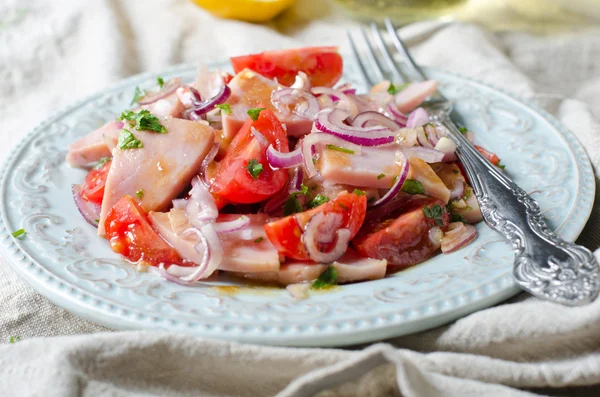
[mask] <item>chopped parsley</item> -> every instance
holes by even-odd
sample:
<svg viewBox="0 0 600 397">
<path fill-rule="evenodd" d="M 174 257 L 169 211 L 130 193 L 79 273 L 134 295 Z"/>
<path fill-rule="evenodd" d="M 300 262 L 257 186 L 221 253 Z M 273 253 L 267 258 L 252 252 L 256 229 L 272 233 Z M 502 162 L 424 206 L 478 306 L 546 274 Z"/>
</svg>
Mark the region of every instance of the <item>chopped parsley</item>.
<svg viewBox="0 0 600 397">
<path fill-rule="evenodd" d="M 329 266 L 313 283 L 311 287 L 313 289 L 325 289 L 338 284 L 338 276 L 336 268 L 333 266 Z"/>
<path fill-rule="evenodd" d="M 350 209 L 345 205 L 342 203 L 338 202 L 337 205 L 347 211 Z"/>
<path fill-rule="evenodd" d="M 316 195 L 316 196 L 307 203 L 307 208 L 311 209 L 319 206 L 331 200 L 330 199 L 330 198 L 326 196 L 319 194 Z"/>
<path fill-rule="evenodd" d="M 162 77 L 160 76 L 157 77 L 157 82 L 160 88 L 163 88 L 164 84 L 164 81 Z"/>
<path fill-rule="evenodd" d="M 133 99 L 132 100 L 130 104 L 131 105 L 138 102 L 141 98 L 143 98 L 146 94 L 145 90 L 141 90 L 140 88 L 136 86 Z"/>
<path fill-rule="evenodd" d="M 366 195 L 366 192 L 359 189 L 354 189 L 353 193 L 357 195 L 362 196 Z"/>
<path fill-rule="evenodd" d="M 9 339 L 9 343 L 13 344 L 21 340 L 21 337 L 19 336 L 11 336 Z"/>
<path fill-rule="evenodd" d="M 385 177 L 386 175 L 383 173 L 382 173 L 378 175 L 377 178 L 379 180 Z"/>
<path fill-rule="evenodd" d="M 467 188 L 466 190 L 465 188 L 465 194 L 464 192 L 463 200 L 466 201 L 468 200 L 472 193 L 472 189 Z"/>
<path fill-rule="evenodd" d="M 498 167 L 504 170 L 505 169 L 505 165 L 504 165 L 499 162 L 498 161 L 497 167 Z"/>
<path fill-rule="evenodd" d="M 265 240 L 264 239 L 262 236 L 257 238 L 254 241 L 254 243 L 259 243 Z"/>
<path fill-rule="evenodd" d="M 257 121 L 258 118 L 262 110 L 266 110 L 266 108 L 252 108 L 248 110 L 247 113 L 253 121 Z"/>
<path fill-rule="evenodd" d="M 12 233 L 12 235 L 13 237 L 18 238 L 26 234 L 26 231 L 24 229 L 20 229 Z"/>
<path fill-rule="evenodd" d="M 420 181 L 411 179 L 407 179 L 404 183 L 402 187 L 402 191 L 404 192 L 412 195 L 417 194 L 424 194 L 424 189 L 422 184 Z"/>
<path fill-rule="evenodd" d="M 230 104 L 218 104 L 214 107 L 220 109 L 222 113 L 224 113 L 228 115 L 230 115 L 232 114 L 232 110 L 231 109 Z"/>
<path fill-rule="evenodd" d="M 259 175 L 264 171 L 263 169 L 263 165 L 260 163 L 255 159 L 251 159 L 248 163 L 246 168 L 251 177 L 255 180 L 257 180 Z"/>
<path fill-rule="evenodd" d="M 140 200 L 143 199 L 144 195 L 144 189 L 141 189 L 136 192 L 136 195 Z"/>
<path fill-rule="evenodd" d="M 118 143 L 117 147 L 122 150 L 137 149 L 143 148 L 143 143 L 138 139 L 134 136 L 132 132 L 126 129 L 122 129 L 119 135 L 118 139 Z"/>
<path fill-rule="evenodd" d="M 430 207 L 425 206 L 424 208 L 423 206 L 423 211 L 426 217 L 432 219 L 434 219 L 439 226 L 443 226 L 443 222 L 442 217 L 444 213 L 444 208 L 437 204 L 435 204 Z"/>
<path fill-rule="evenodd" d="M 465 134 L 469 131 L 468 130 L 466 127 L 462 126 L 457 129 L 463 134 Z"/>
<path fill-rule="evenodd" d="M 307 195 L 309 191 L 309 189 L 306 185 L 302 184 L 301 185 L 301 189 L 297 192 L 292 193 L 295 195 L 300 194 Z"/>
<path fill-rule="evenodd" d="M 158 118 L 153 115 L 147 110 L 141 110 L 140 112 L 136 113 L 132 111 L 127 111 L 122 113 L 120 119 L 130 121 L 134 124 L 136 130 L 144 130 L 151 131 L 159 133 L 167 133 L 166 129 L 160 122 Z"/>
<path fill-rule="evenodd" d="M 107 162 L 111 161 L 111 158 L 109 157 L 102 157 L 94 167 L 94 169 L 99 169 L 103 167 Z"/>
<path fill-rule="evenodd" d="M 392 83 L 390 83 L 390 85 L 387 90 L 389 94 L 394 95 L 398 93 L 404 89 L 410 84 L 408 83 L 407 83 L 396 86 Z"/>
<path fill-rule="evenodd" d="M 466 219 L 464 217 L 459 214 L 452 214 L 451 218 L 451 222 L 458 222 L 467 223 Z"/>
<path fill-rule="evenodd" d="M 283 207 L 283 212 L 284 216 L 288 216 L 297 213 L 302 212 L 303 210 L 302 206 L 298 200 L 295 194 L 291 194 L 286 201 Z"/>
<path fill-rule="evenodd" d="M 458 174 L 459 172 L 459 170 L 455 169 L 453 171 L 454 174 Z"/>
<path fill-rule="evenodd" d="M 375 202 L 376 198 L 374 197 L 370 197 L 367 201 L 367 205 L 371 205 Z"/>
<path fill-rule="evenodd" d="M 354 154 L 355 152 L 352 150 L 336 146 L 332 144 L 327 144 L 326 147 L 328 149 L 337 151 L 350 154 Z"/>
</svg>

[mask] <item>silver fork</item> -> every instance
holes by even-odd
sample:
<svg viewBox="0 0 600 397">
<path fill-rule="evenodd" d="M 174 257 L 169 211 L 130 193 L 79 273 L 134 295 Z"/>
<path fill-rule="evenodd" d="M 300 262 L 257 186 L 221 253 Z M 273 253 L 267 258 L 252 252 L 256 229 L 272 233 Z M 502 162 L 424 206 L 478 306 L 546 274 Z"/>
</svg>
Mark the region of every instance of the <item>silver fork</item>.
<svg viewBox="0 0 600 397">
<path fill-rule="evenodd" d="M 562 240 L 548 227 L 536 201 L 506 175 L 479 153 L 460 131 L 450 117 L 454 105 L 439 92 L 422 105 L 430 113 L 430 121 L 437 127 L 444 127 L 448 132 L 448 137 L 454 141 L 457 147 L 457 154 L 467 173 L 487 224 L 510 241 L 515 251 L 513 274 L 515 280 L 522 288 L 538 298 L 576 307 L 591 302 L 597 297 L 600 286 L 598 264 L 590 250 L 582 246 Z M 385 26 L 393 45 L 391 53 L 376 23 L 370 24 L 371 35 L 376 47 L 371 42 L 365 29 L 360 30 L 367 46 L 366 57 L 361 57 L 357 43 L 348 31 L 350 43 L 364 77 L 371 86 L 384 79 L 402 83 L 428 79 L 423 71 L 414 61 L 407 47 L 398 35 L 390 20 L 386 19 Z M 402 60 L 402 69 L 394 59 L 393 53 Z M 369 64 L 373 66 L 375 80 L 371 77 Z M 409 74 L 412 78 L 404 78 Z"/>
</svg>

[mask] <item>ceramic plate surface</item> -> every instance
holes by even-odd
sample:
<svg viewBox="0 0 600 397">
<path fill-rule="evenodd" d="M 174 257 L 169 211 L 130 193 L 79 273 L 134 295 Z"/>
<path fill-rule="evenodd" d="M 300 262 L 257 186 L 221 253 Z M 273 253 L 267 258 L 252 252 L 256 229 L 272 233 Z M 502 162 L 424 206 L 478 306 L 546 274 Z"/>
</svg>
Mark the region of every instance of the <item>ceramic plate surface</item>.
<svg viewBox="0 0 600 397">
<path fill-rule="evenodd" d="M 275 345 L 310 346 L 331 346 L 373 341 L 431 328 L 499 302 L 519 292 L 511 277 L 513 252 L 503 238 L 482 223 L 477 226 L 479 237 L 471 245 L 450 255 L 439 255 L 424 263 L 385 279 L 343 286 L 326 292 L 313 293 L 308 300 L 296 301 L 283 289 L 219 288 L 215 285 L 235 285 L 225 281 L 186 287 L 167 282 L 147 273 L 139 273 L 110 250 L 107 241 L 96 237 L 96 229 L 86 223 L 77 210 L 71 196 L 71 184 L 83 182 L 85 170 L 70 168 L 64 161 L 67 144 L 111 120 L 129 105 L 135 86 L 150 88 L 155 84 L 155 75 L 143 74 L 128 79 L 108 90 L 74 105 L 40 125 L 10 153 L 0 172 L 1 190 L 0 238 L 9 264 L 31 285 L 54 302 L 80 316 L 115 329 L 145 329 L 181 332 L 207 337 Z M 477 142 L 498 154 L 511 177 L 536 198 L 550 223 L 564 239 L 573 241 L 582 230 L 590 213 L 595 191 L 592 169 L 582 147 L 573 135 L 547 113 L 486 85 L 441 71 L 429 70 L 430 76 L 439 81 L 445 94 L 454 99 L 464 125 L 476 132 Z M 180 75 L 191 82 L 195 74 L 194 66 L 182 65 L 161 73 L 165 79 Z M 355 64 L 347 59 L 344 78 L 361 88 L 362 79 Z M 22 240 L 12 238 L 10 233 L 21 228 L 28 232 Z M 212 65 L 228 69 L 227 63 Z"/>
</svg>

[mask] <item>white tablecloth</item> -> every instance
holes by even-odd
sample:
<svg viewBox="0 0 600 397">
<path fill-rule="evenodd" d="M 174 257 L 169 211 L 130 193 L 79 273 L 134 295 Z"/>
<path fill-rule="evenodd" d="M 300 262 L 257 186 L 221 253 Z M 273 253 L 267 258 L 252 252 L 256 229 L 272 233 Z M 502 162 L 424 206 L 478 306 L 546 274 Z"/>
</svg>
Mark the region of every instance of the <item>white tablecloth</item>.
<svg viewBox="0 0 600 397">
<path fill-rule="evenodd" d="M 0 264 L 0 342 L 8 341 L 10 336 L 22 336 L 22 342 L 0 346 L 0 396 L 68 395 L 255 396 L 312 396 L 392 396 L 399 390 L 406 396 L 521 396 L 530 392 L 564 395 L 587 391 L 586 395 L 600 395 L 600 388 L 572 388 L 600 383 L 600 301 L 582 308 L 561 307 L 522 295 L 502 305 L 475 313 L 447 326 L 359 350 L 295 349 L 261 347 L 172 335 L 141 332 L 113 333 L 47 338 L 52 336 L 94 333 L 109 330 L 80 319 L 53 305 L 26 285 L 4 264 Z M 5 0 L 0 3 L 0 156 L 41 119 L 74 100 L 102 89 L 128 75 L 143 71 L 157 71 L 180 62 L 197 62 L 268 49 L 320 44 L 346 45 L 343 28 L 357 25 L 341 17 L 317 18 L 316 1 L 300 0 L 298 6 L 270 25 L 257 25 L 215 19 L 185 0 Z M 536 38 L 522 33 L 493 34 L 472 25 L 451 25 L 425 36 L 415 37 L 413 25 L 402 32 L 413 39 L 418 61 L 487 81 L 539 102 L 573 131 L 584 144 L 597 171 L 600 162 L 600 82 L 600 31 Z M 600 247 L 600 212 L 597 206 L 579 241 L 594 249 Z"/>
</svg>

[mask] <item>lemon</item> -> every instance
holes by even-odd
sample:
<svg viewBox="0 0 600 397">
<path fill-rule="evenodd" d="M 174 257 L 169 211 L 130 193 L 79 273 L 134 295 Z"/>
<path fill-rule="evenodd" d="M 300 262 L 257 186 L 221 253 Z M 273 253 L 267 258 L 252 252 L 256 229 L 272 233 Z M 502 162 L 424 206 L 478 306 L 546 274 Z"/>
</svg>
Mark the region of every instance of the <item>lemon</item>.
<svg viewBox="0 0 600 397">
<path fill-rule="evenodd" d="M 211 13 L 221 18 L 236 19 L 251 22 L 265 22 L 270 20 L 292 5 L 297 0 L 191 0 Z"/>
</svg>

